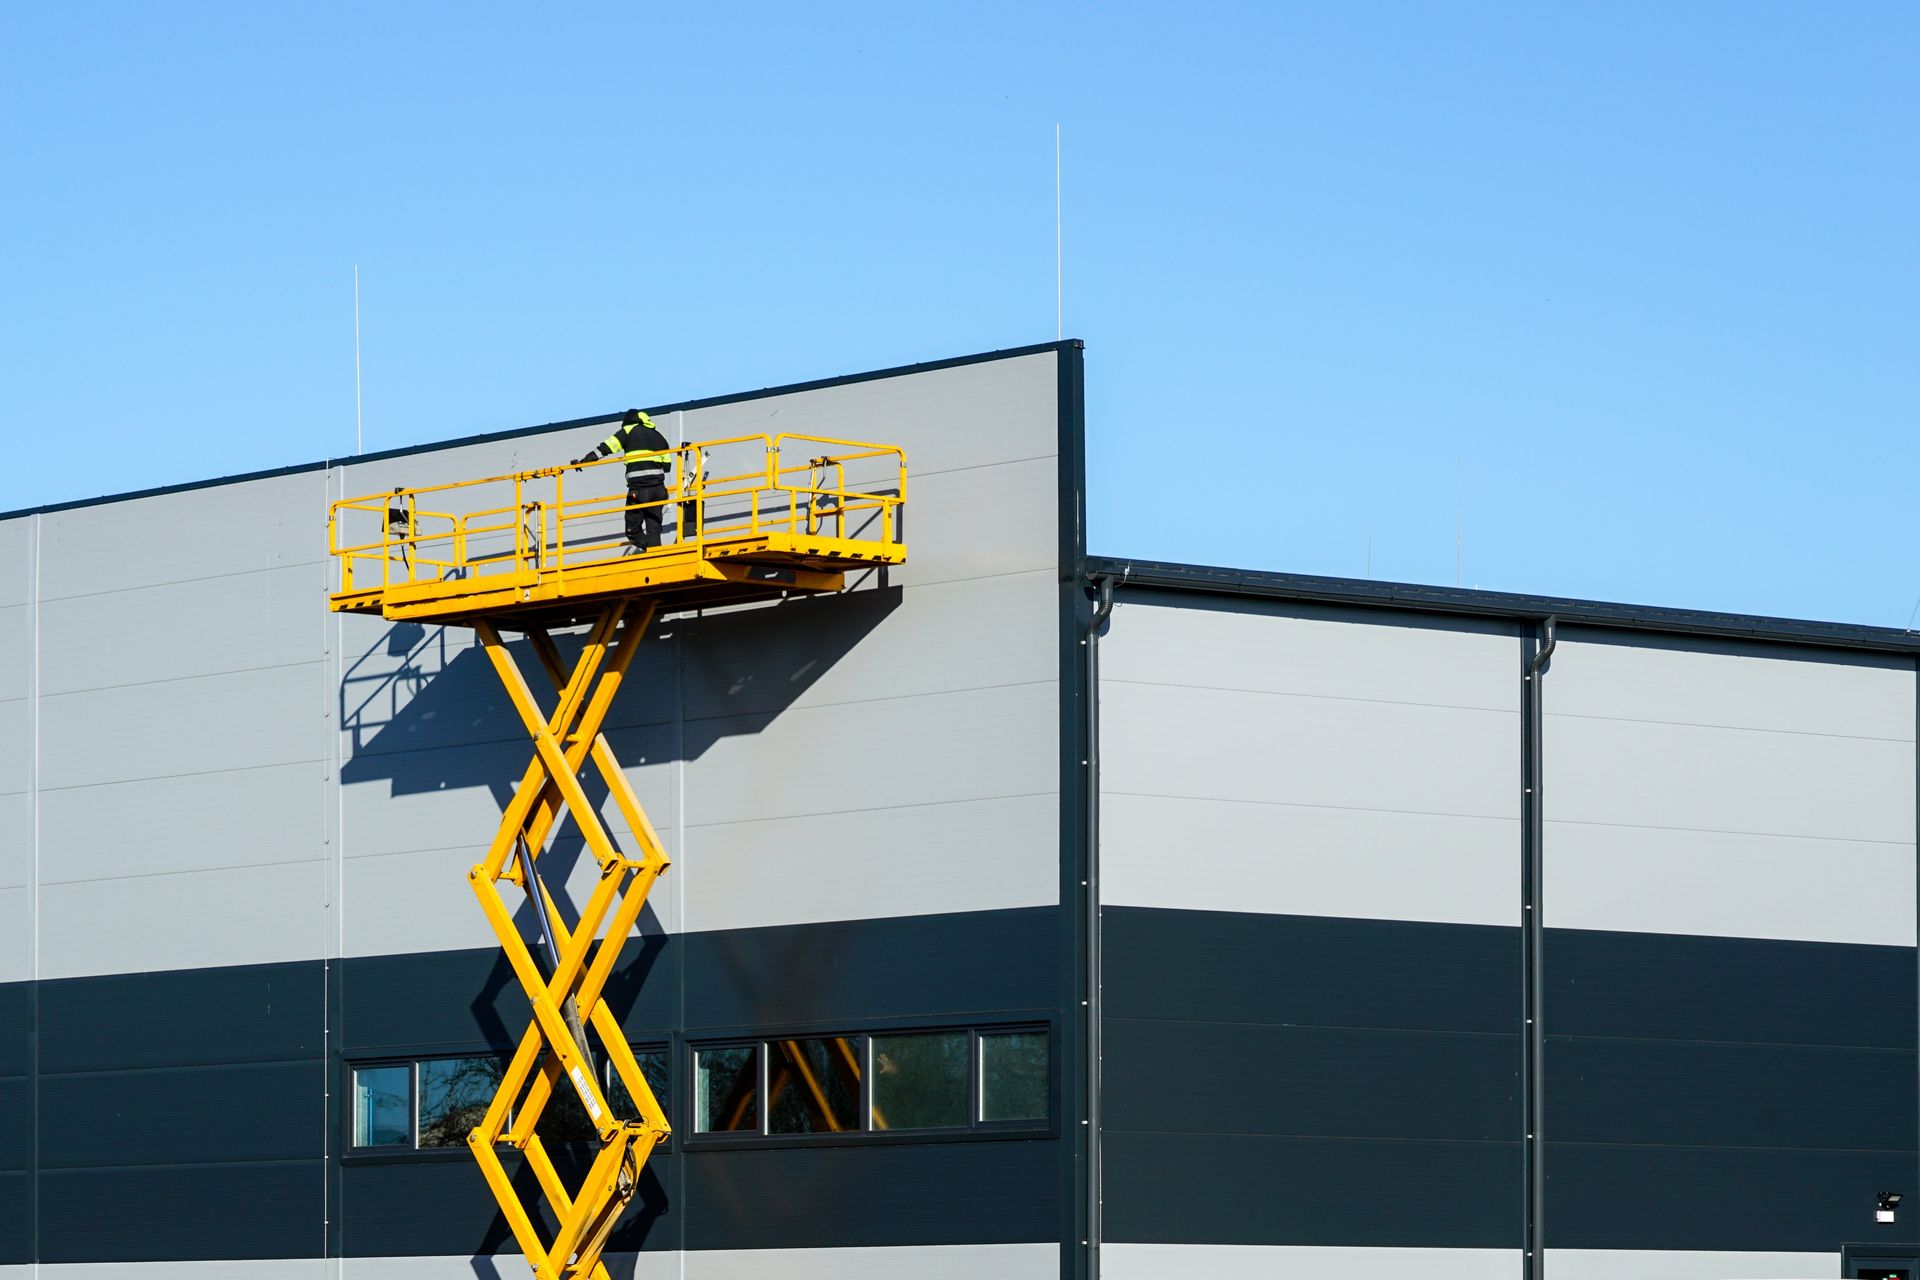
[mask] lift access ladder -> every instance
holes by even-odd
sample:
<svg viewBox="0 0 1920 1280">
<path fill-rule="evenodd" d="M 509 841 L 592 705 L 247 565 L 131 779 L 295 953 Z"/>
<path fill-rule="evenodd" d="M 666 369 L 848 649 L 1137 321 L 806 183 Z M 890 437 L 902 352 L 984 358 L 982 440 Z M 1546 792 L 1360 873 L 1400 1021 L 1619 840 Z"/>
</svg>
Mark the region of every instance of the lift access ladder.
<svg viewBox="0 0 1920 1280">
<path fill-rule="evenodd" d="M 329 606 L 337 612 L 474 629 L 535 748 L 488 848 L 467 877 L 534 1012 L 483 1119 L 467 1140 L 537 1280 L 609 1280 L 600 1256 L 651 1152 L 671 1131 L 602 992 L 654 884 L 669 862 L 601 727 L 649 625 L 665 612 L 841 591 L 852 577 L 904 562 L 905 457 L 895 446 L 787 434 L 736 437 L 675 448 L 667 500 L 630 507 L 612 459 L 338 500 L 329 511 L 329 545 L 340 575 Z M 580 1186 L 569 1190 L 535 1128 L 562 1081 L 577 1094 L 601 1144 Z M 599 880 L 571 923 L 539 874 L 541 856 L 563 815 L 571 815 L 599 869 Z M 581 775 L 590 760 L 632 834 L 633 852 L 619 849 L 582 789 Z M 543 710 L 502 639 L 502 632 L 524 633 L 558 696 Z M 501 1157 L 507 1147 L 521 1151 L 549 1211 L 551 1229 L 523 1202 Z M 596 1076 L 589 1027 L 639 1114 L 618 1117 Z M 645 507 L 657 508 L 666 533 L 662 545 L 640 551 L 625 536 L 628 519 Z M 501 883 L 513 885 L 534 908 L 545 966 L 517 929 Z M 589 630 L 570 669 L 551 633 L 584 623 Z"/>
</svg>

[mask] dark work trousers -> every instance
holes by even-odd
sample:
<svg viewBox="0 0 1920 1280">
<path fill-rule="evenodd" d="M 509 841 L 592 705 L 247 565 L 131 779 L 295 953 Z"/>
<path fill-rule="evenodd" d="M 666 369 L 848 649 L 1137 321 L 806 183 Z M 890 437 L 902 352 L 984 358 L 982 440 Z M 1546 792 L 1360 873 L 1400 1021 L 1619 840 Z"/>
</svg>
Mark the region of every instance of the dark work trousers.
<svg viewBox="0 0 1920 1280">
<path fill-rule="evenodd" d="M 644 552 L 660 545 L 664 506 L 649 505 L 625 511 L 625 530 L 629 543 Z M 666 502 L 667 494 L 662 471 L 649 471 L 628 475 L 627 506 L 634 508 L 635 504 L 659 504 Z"/>
</svg>

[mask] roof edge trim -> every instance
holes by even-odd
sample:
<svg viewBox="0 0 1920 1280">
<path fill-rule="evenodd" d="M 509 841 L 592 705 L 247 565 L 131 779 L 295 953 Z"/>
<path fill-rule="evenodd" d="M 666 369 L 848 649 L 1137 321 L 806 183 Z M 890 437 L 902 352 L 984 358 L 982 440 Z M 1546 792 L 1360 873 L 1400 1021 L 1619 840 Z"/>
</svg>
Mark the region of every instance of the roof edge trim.
<svg viewBox="0 0 1920 1280">
<path fill-rule="evenodd" d="M 1536 621 L 1552 615 L 1563 623 L 1604 628 L 1910 655 L 1920 654 L 1920 633 L 1881 627 L 1604 602 L 1471 589 L 1089 556 L 1084 570 L 1089 581 L 1111 577 L 1122 588 L 1342 604 L 1464 616 Z"/>
</svg>

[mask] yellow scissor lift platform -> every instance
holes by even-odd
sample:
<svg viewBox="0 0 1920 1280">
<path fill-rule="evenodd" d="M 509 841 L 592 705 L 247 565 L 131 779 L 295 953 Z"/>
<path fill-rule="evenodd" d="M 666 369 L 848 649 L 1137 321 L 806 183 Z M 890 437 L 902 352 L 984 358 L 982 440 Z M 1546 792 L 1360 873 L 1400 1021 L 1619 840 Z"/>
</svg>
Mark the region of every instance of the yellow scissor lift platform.
<svg viewBox="0 0 1920 1280">
<path fill-rule="evenodd" d="M 671 1131 L 602 992 L 667 857 L 601 728 L 649 624 L 664 612 L 842 590 L 850 574 L 904 562 L 905 458 L 898 447 L 794 435 L 759 435 L 684 445 L 672 451 L 667 500 L 629 505 L 613 459 L 340 500 L 329 511 L 329 543 L 341 576 L 329 602 L 335 611 L 474 629 L 533 742 L 534 751 L 486 853 L 467 878 L 533 1008 L 533 1015 L 484 1118 L 468 1141 L 535 1276 L 542 1280 L 609 1280 L 600 1256 L 651 1152 Z M 581 1185 L 569 1191 L 535 1129 L 563 1078 L 577 1095 L 602 1144 Z M 572 815 L 601 876 L 571 925 L 538 872 L 540 858 L 563 813 Z M 590 760 L 608 788 L 637 846 L 631 855 L 618 849 L 581 787 L 580 773 Z M 503 1147 L 522 1151 L 557 1226 L 550 1239 L 523 1202 L 502 1160 Z M 543 711 L 501 637 L 502 630 L 525 632 L 558 697 Z M 547 961 L 545 972 L 515 926 L 501 883 L 513 885 L 532 902 Z M 634 1104 L 634 1118 L 617 1117 L 596 1076 L 589 1026 Z M 641 551 L 627 540 L 629 520 L 656 511 L 665 532 L 662 544 Z M 550 634 L 554 627 L 590 623 L 581 654 L 569 670 Z"/>
</svg>

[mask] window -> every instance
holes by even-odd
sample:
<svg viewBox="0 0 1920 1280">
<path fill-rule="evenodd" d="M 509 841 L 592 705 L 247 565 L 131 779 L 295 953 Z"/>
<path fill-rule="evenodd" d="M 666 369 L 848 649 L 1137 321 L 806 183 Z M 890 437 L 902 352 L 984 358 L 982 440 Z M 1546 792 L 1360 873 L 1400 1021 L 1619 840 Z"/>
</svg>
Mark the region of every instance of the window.
<svg viewBox="0 0 1920 1280">
<path fill-rule="evenodd" d="M 723 1046 L 696 1050 L 694 1062 L 695 1132 L 758 1132 L 759 1045 Z"/>
<path fill-rule="evenodd" d="M 768 1130 L 775 1134 L 858 1131 L 860 1127 L 861 1081 L 865 1050 L 864 1037 L 850 1036 L 815 1039 L 768 1041 Z"/>
<path fill-rule="evenodd" d="M 1048 1124 L 1050 1088 L 1049 1032 L 1041 1027 L 893 1031 L 694 1046 L 694 1132 L 720 1142 L 744 1137 L 921 1132 L 954 1133 L 1001 1129 L 1030 1131 Z"/>
<path fill-rule="evenodd" d="M 352 1067 L 352 1147 L 370 1152 L 465 1148 L 469 1132 L 481 1123 L 503 1079 L 506 1062 L 490 1055 L 430 1058 Z M 597 1135 L 572 1087 L 562 1080 L 541 1116 L 537 1131 L 547 1144 L 593 1141 Z M 668 1055 L 663 1048 L 635 1049 L 636 1060 L 649 1087 L 666 1108 Z M 638 1118 L 638 1110 L 604 1055 L 596 1058 L 602 1087 L 618 1119 Z"/>
<path fill-rule="evenodd" d="M 874 1129 L 958 1128 L 968 1123 L 968 1035 L 966 1031 L 874 1037 L 872 1117 Z"/>
<path fill-rule="evenodd" d="M 1048 1112 L 1048 1033 L 1043 1030 L 980 1034 L 980 1119 L 986 1123 L 1044 1120 Z"/>
<path fill-rule="evenodd" d="M 355 1068 L 353 1073 L 354 1143 L 356 1147 L 412 1146 L 411 1065 Z"/>
</svg>

